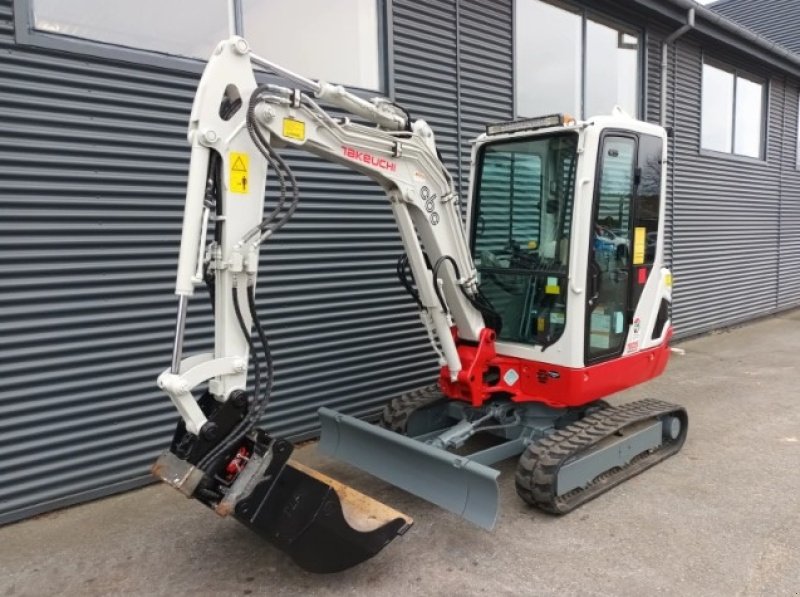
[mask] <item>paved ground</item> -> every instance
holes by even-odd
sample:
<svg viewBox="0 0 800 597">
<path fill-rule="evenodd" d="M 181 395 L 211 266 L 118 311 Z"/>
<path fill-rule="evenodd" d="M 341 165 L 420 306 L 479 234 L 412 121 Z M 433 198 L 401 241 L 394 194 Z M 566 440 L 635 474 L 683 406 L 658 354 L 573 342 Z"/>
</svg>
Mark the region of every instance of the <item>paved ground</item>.
<svg viewBox="0 0 800 597">
<path fill-rule="evenodd" d="M 530 510 L 517 499 L 513 487 L 513 462 L 502 467 L 502 514 L 495 532 L 484 532 L 401 491 L 305 450 L 301 458 L 416 517 L 415 527 L 372 560 L 346 573 L 323 576 L 308 575 L 234 521 L 218 519 L 197 503 L 187 501 L 166 487 L 156 486 L 80 506 L 0 529 L 0 595 L 99 594 L 176 595 L 599 595 L 800 595 L 800 312 L 796 312 L 681 344 L 687 356 L 674 358 L 666 375 L 648 386 L 615 397 L 614 403 L 651 396 L 677 401 L 688 408 L 692 425 L 683 452 L 564 518 L 554 518 Z"/>
</svg>

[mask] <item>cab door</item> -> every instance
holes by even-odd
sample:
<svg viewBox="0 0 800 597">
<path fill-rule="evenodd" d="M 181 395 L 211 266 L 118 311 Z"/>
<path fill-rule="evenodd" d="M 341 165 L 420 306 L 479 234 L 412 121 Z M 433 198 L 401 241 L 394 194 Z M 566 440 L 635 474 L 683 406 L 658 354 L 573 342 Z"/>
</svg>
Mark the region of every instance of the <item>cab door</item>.
<svg viewBox="0 0 800 597">
<path fill-rule="evenodd" d="M 621 355 L 624 349 L 630 323 L 631 296 L 632 211 L 635 184 L 638 140 L 635 135 L 614 132 L 604 134 L 601 140 L 596 179 L 588 267 L 586 318 L 585 361 L 587 365 L 611 359 Z"/>
</svg>

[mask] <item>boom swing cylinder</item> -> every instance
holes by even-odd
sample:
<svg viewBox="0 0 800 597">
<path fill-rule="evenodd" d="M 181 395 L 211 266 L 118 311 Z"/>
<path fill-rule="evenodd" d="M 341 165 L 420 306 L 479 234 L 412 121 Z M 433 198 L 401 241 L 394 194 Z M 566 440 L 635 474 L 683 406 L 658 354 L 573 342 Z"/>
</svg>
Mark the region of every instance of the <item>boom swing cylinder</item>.
<svg viewBox="0 0 800 597">
<path fill-rule="evenodd" d="M 452 178 L 440 160 L 431 128 L 386 99 L 364 100 L 341 87 L 304 78 L 251 53 L 244 39 L 234 36 L 218 45 L 202 76 L 192 110 L 188 137 L 192 148 L 176 286 L 179 303 L 172 363 L 157 380 L 182 415 L 171 446 L 153 466 L 156 476 L 222 515 L 232 515 L 294 558 L 302 567 L 319 572 L 342 570 L 372 556 L 411 525 L 412 519 L 290 459 L 293 444 L 258 427 L 271 398 L 274 370 L 270 347 L 255 304 L 260 247 L 289 223 L 300 202 L 297 182 L 278 150 L 293 147 L 364 173 L 385 190 L 405 249 L 396 269 L 401 283 L 417 304 L 419 316 L 441 365 L 439 384 L 389 402 L 379 428 L 322 407 L 320 448 L 489 529 L 497 517 L 497 461 L 522 453 L 516 486 L 523 499 L 546 510 L 563 513 L 680 449 L 688 426 L 684 410 L 660 403 L 613 409 L 599 398 L 659 374 L 666 364 L 669 335 L 670 272 L 662 267 L 663 130 L 619 115 L 586 123 L 555 119 L 497 125 L 478 140 L 474 154 L 468 240 Z M 620 149 L 607 148 L 605 135 L 618 131 L 641 149 L 650 137 L 659 141 L 655 203 L 637 204 L 639 190 L 616 189 L 620 225 L 635 233 L 635 247 L 614 264 L 615 274 L 593 237 L 596 219 L 607 211 L 595 197 L 596 166 L 604 177 L 604 156 L 620 157 Z M 214 352 L 182 357 L 188 300 L 198 283 L 207 285 L 215 314 Z M 253 63 L 287 78 L 306 91 L 255 81 Z M 264 214 L 264 192 L 269 168 L 280 191 L 275 206 Z M 552 438 L 569 436 L 578 448 L 545 455 Z M 373 125 L 332 117 L 320 104 L 329 104 Z M 600 335 L 624 348 L 595 355 Z M 648 225 L 656 236 L 652 253 L 638 245 Z M 493 445 L 466 452 L 477 435 L 492 437 Z M 253 391 L 247 391 L 248 368 L 253 367 Z M 632 162 L 632 178 L 641 174 L 637 159 Z M 641 288 L 629 285 L 636 269 Z M 535 468 L 545 461 L 551 466 L 544 473 Z M 549 478 L 547 487 L 533 482 L 537 478 Z"/>
</svg>

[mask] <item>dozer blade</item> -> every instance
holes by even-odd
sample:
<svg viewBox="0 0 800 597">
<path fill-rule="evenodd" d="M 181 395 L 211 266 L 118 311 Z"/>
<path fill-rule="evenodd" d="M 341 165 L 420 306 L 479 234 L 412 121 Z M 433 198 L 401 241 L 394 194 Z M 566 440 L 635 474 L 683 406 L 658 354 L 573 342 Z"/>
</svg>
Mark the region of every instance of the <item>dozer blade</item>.
<svg viewBox="0 0 800 597">
<path fill-rule="evenodd" d="M 261 479 L 248 494 L 237 501 L 234 508 L 234 517 L 286 553 L 303 569 L 316 573 L 337 572 L 351 567 L 375 555 L 397 536 L 404 533 L 413 522 L 409 517 L 353 489 L 295 461 L 286 461 L 292 450 L 291 443 L 276 439 L 271 459 Z"/>
<path fill-rule="evenodd" d="M 486 529 L 492 529 L 497 518 L 498 502 L 497 470 L 397 433 L 323 407 L 319 411 L 322 431 L 319 446 L 323 452 L 357 467 L 381 479 L 450 511 Z"/>
</svg>

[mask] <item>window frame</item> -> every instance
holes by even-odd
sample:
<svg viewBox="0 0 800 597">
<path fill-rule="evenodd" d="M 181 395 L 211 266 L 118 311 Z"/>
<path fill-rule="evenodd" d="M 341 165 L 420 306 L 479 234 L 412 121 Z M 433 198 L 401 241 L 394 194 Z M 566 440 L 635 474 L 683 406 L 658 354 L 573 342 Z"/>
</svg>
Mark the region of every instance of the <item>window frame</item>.
<svg viewBox="0 0 800 597">
<path fill-rule="evenodd" d="M 193 58 L 147 49 L 120 45 L 73 36 L 43 31 L 35 27 L 34 8 L 35 0 L 13 0 L 15 40 L 19 45 L 39 48 L 99 59 L 109 62 L 120 62 L 166 70 L 179 71 L 191 74 L 202 74 L 208 58 Z M 393 77 L 393 51 L 392 24 L 392 0 L 375 0 L 377 8 L 378 62 L 380 89 L 373 89 L 356 86 L 347 86 L 348 89 L 360 95 L 379 93 L 394 98 Z M 256 70 L 256 77 L 259 82 L 279 80 L 277 76 Z"/>
<path fill-rule="evenodd" d="M 796 110 L 797 120 L 795 129 L 796 135 L 796 141 L 795 146 L 796 152 L 795 169 L 800 171 L 800 87 L 798 87 L 797 109 Z"/>
<path fill-rule="evenodd" d="M 631 116 L 640 120 L 646 112 L 646 98 L 647 61 L 646 57 L 648 36 L 646 27 L 617 17 L 609 15 L 577 2 L 569 0 L 537 0 L 557 8 L 578 14 L 581 18 L 581 54 L 580 61 L 581 67 L 579 104 L 581 113 L 574 116 L 580 119 L 585 118 L 587 80 L 586 79 L 586 58 L 587 20 L 591 19 L 597 23 L 611 27 L 616 27 L 634 32 L 638 38 L 639 44 L 638 48 L 636 72 L 638 79 L 636 87 L 637 96 L 636 101 L 636 113 Z M 516 17 L 517 11 L 516 7 L 519 0 L 512 0 L 512 46 L 511 50 L 512 58 L 512 111 L 514 119 L 541 116 L 541 114 L 525 115 L 520 115 L 517 97 L 517 36 L 519 32 L 519 26 Z"/>
<path fill-rule="evenodd" d="M 483 167 L 487 147 L 507 143 L 521 142 L 542 139 L 550 139 L 560 136 L 573 136 L 576 142 L 573 166 L 571 193 L 569 199 L 572 204 L 570 212 L 569 239 L 567 245 L 567 261 L 564 272 L 553 271 L 528 272 L 528 275 L 551 276 L 567 282 L 570 276 L 570 269 L 574 258 L 572 252 L 572 240 L 575 233 L 574 225 L 575 203 L 578 192 L 577 185 L 577 169 L 580 153 L 578 144 L 579 134 L 572 130 L 553 130 L 540 134 L 536 133 L 509 137 L 505 136 L 495 140 L 488 141 L 482 144 L 476 157 L 474 173 L 477 173 L 469 198 L 469 209 L 466 229 L 470 254 L 475 256 L 480 202 L 479 197 L 484 172 Z M 555 344 L 563 338 L 566 331 L 568 307 L 566 308 L 564 326 L 560 334 L 545 345 L 535 342 L 526 342 L 517 340 L 497 339 L 500 342 L 528 347 L 542 346 L 546 348 Z M 565 305 L 570 299 L 568 290 Z"/>
<path fill-rule="evenodd" d="M 698 154 L 704 156 L 745 161 L 755 163 L 763 163 L 767 161 L 767 145 L 769 117 L 770 82 L 767 78 L 758 76 L 747 70 L 735 67 L 730 64 L 702 53 L 701 58 L 700 81 L 700 134 L 698 140 Z M 733 78 L 732 113 L 731 130 L 731 151 L 727 152 L 703 147 L 702 130 L 703 125 L 702 118 L 702 109 L 704 97 L 704 93 L 702 80 L 705 64 L 731 74 Z M 735 152 L 736 140 L 736 102 L 739 77 L 760 85 L 762 89 L 761 114 L 761 128 L 759 142 L 759 155 L 756 157 Z"/>
<path fill-rule="evenodd" d="M 634 145 L 633 156 L 633 168 L 634 174 L 631 181 L 631 196 L 629 202 L 629 218 L 628 229 L 629 249 L 626 259 L 627 281 L 628 287 L 625 293 L 626 308 L 623 322 L 622 343 L 616 351 L 590 355 L 591 325 L 584 325 L 584 341 L 583 354 L 585 366 L 597 364 L 619 357 L 624 353 L 628 334 L 632 323 L 631 308 L 631 290 L 633 275 L 632 250 L 633 230 L 635 214 L 636 182 L 636 170 L 638 166 L 640 138 L 641 133 L 624 129 L 608 128 L 602 130 L 598 142 L 592 196 L 591 223 L 592 228 L 588 231 L 590 238 L 587 256 L 587 264 L 592 265 L 595 254 L 594 244 L 591 240 L 594 234 L 594 226 L 599 215 L 601 186 L 604 167 L 604 160 L 600 158 L 606 147 L 605 143 L 608 138 L 628 139 L 632 140 Z M 584 322 L 590 322 L 595 305 L 591 304 L 588 289 L 586 294 L 582 299 L 584 303 Z M 591 289 L 591 268 L 587 266 L 585 288 Z"/>
<path fill-rule="evenodd" d="M 483 174 L 483 165 L 486 147 L 507 143 L 546 138 L 558 136 L 577 135 L 575 132 L 566 130 L 565 131 L 553 130 L 543 134 L 537 133 L 512 137 L 501 136 L 499 139 L 488 141 L 482 144 L 476 157 L 475 168 L 476 175 L 474 187 L 470 196 L 470 201 L 469 220 L 467 228 L 470 251 L 474 255 L 476 238 L 478 215 L 478 207 L 480 203 L 478 196 L 480 192 Z M 574 208 L 575 197 L 576 193 L 575 184 L 573 184 L 571 200 Z M 568 267 L 572 255 L 568 255 Z M 569 233 L 571 238 L 572 232 Z"/>
</svg>

